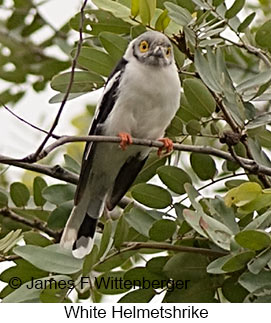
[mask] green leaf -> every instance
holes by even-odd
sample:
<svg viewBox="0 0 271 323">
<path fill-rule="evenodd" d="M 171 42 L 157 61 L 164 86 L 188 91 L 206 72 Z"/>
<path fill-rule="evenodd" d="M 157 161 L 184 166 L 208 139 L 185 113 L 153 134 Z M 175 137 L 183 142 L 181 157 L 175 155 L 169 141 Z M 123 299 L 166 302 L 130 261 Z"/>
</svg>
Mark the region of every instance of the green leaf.
<svg viewBox="0 0 271 323">
<path fill-rule="evenodd" d="M 191 109 L 193 109 L 202 117 L 208 117 L 214 112 L 216 105 L 216 103 L 214 99 L 209 91 L 206 87 L 200 80 L 196 79 L 185 79 L 183 83 L 183 85 L 185 96 L 189 104 Z"/>
<path fill-rule="evenodd" d="M 31 283 L 27 282 L 26 283 L 9 295 L 3 299 L 3 303 L 35 303 L 40 302 L 39 296 L 43 290 L 43 289 L 33 288 L 29 289 L 27 286 Z M 68 276 L 62 275 L 52 275 L 54 276 L 42 277 L 44 278 L 39 278 L 36 280 L 34 280 L 34 287 L 36 283 L 40 285 L 41 284 L 47 282 L 51 279 L 51 280 L 60 281 L 69 281 L 72 279 Z"/>
<path fill-rule="evenodd" d="M 93 3 L 100 9 L 111 12 L 115 17 L 122 18 L 124 19 L 129 17 L 130 15 L 130 9 L 123 5 L 118 2 L 110 0 L 92 0 Z"/>
<path fill-rule="evenodd" d="M 255 76 L 255 75 L 247 80 L 241 82 L 236 88 L 239 92 L 252 88 L 259 88 L 261 85 L 266 83 L 271 80 L 271 70 L 269 69 L 260 73 Z"/>
<path fill-rule="evenodd" d="M 61 280 L 61 282 L 59 282 L 59 285 L 55 283 L 53 289 L 50 285 L 45 287 L 42 291 L 40 295 L 40 299 L 42 303 L 63 303 L 63 302 L 67 303 L 72 301 L 66 296 L 69 295 L 69 291 L 73 288 L 72 280 L 70 279 L 68 280 Z"/>
<path fill-rule="evenodd" d="M 79 163 L 69 155 L 68 154 L 64 154 L 65 166 L 65 168 L 72 172 L 76 174 L 80 174 L 80 171 L 81 167 Z"/>
<path fill-rule="evenodd" d="M 269 234 L 263 231 L 255 230 L 246 230 L 238 233 L 235 237 L 235 239 L 239 245 L 245 248 L 252 250 L 261 250 L 271 245 L 271 241 L 270 236 Z"/>
<path fill-rule="evenodd" d="M 49 99 L 49 103 L 52 104 L 57 103 L 61 103 L 63 101 L 66 94 L 67 93 L 59 93 L 55 95 Z M 78 92 L 80 93 L 70 93 L 68 96 L 67 101 L 68 101 L 81 96 L 87 93 L 85 92 L 81 92 L 83 93 Z"/>
<path fill-rule="evenodd" d="M 47 183 L 46 182 L 42 177 L 39 176 L 34 178 L 33 187 L 33 193 L 34 201 L 37 207 L 38 206 L 43 206 L 46 202 L 46 201 L 42 196 L 42 192 L 45 187 L 47 187 Z"/>
<path fill-rule="evenodd" d="M 225 14 L 225 18 L 230 19 L 236 16 L 241 9 L 243 8 L 245 4 L 245 0 L 235 0 L 235 1 L 231 7 L 227 10 Z"/>
<path fill-rule="evenodd" d="M 163 157 L 163 158 L 158 157 L 156 152 L 150 154 L 143 168 L 139 173 L 136 178 L 135 183 L 134 181 L 133 185 L 140 183 L 144 183 L 150 180 L 156 174 L 157 170 L 159 167 L 164 165 L 166 161 L 167 157 Z"/>
<path fill-rule="evenodd" d="M 264 268 L 268 263 L 271 259 L 271 250 L 269 249 L 265 249 L 267 250 L 264 250 L 259 254 L 254 257 L 248 264 L 248 268 L 251 273 L 255 274 L 259 274 L 261 270 L 265 269 Z"/>
<path fill-rule="evenodd" d="M 75 191 L 75 186 L 68 184 L 55 184 L 45 188 L 42 193 L 42 196 L 48 201 L 53 204 L 58 205 L 59 205 L 67 201 L 69 201 L 73 200 L 74 195 Z"/>
<path fill-rule="evenodd" d="M 84 71 L 75 71 L 74 76 L 74 78 L 71 89 L 70 93 L 80 93 L 80 95 L 84 92 L 89 92 L 95 89 L 97 89 L 101 87 L 104 83 L 104 82 L 103 78 L 95 73 Z M 66 93 L 71 77 L 71 72 L 67 72 L 61 74 L 54 77 L 53 78 L 51 84 L 52 89 L 65 93 Z"/>
<path fill-rule="evenodd" d="M 232 303 L 242 303 L 248 293 L 247 290 L 242 287 L 238 282 L 238 277 L 228 277 L 224 282 L 222 286 L 222 290 L 223 296 L 225 296 L 228 301 Z"/>
<path fill-rule="evenodd" d="M 270 192 L 268 193 L 264 193 L 264 192 L 258 196 L 250 202 L 238 208 L 238 212 L 241 214 L 248 214 L 252 212 L 260 210 L 271 205 L 271 196 Z"/>
<path fill-rule="evenodd" d="M 139 0 L 139 13 L 141 20 L 144 25 L 150 25 L 150 23 L 154 15 L 156 7 L 156 0 L 149 0 L 147 1 L 143 0 Z"/>
<path fill-rule="evenodd" d="M 200 134 L 201 130 L 201 125 L 199 121 L 197 120 L 191 120 L 187 123 L 186 128 L 186 130 L 188 134 L 192 135 L 196 135 Z"/>
<path fill-rule="evenodd" d="M 240 24 L 238 28 L 238 32 L 244 32 L 244 31 L 250 24 L 253 20 L 256 14 L 256 12 L 254 12 L 252 13 L 246 17 L 244 21 Z"/>
<path fill-rule="evenodd" d="M 217 7 L 225 1 L 223 0 L 213 0 L 212 3 L 215 7 Z"/>
<path fill-rule="evenodd" d="M 229 192 L 225 195 L 224 199 L 226 206 L 230 207 L 233 204 L 239 207 L 241 207 L 247 204 L 257 198 L 262 193 L 262 189 L 260 185 L 258 183 L 254 182 L 247 182 L 242 184 L 238 187 L 236 187 L 228 191 Z"/>
<path fill-rule="evenodd" d="M 216 195 L 215 199 L 210 199 L 206 202 L 207 206 L 209 206 L 210 213 L 213 217 L 227 226 L 234 234 L 239 233 L 240 229 L 236 220 L 236 216 L 234 211 L 233 208 L 230 208 L 226 206 L 222 198 L 217 196 Z"/>
<path fill-rule="evenodd" d="M 192 20 L 193 19 L 192 16 L 188 10 L 182 7 L 171 2 L 165 2 L 164 5 L 165 7 L 168 11 L 168 15 L 173 21 L 179 25 L 184 26 L 188 25 Z"/>
<path fill-rule="evenodd" d="M 123 55 L 128 45 L 128 41 L 124 38 L 113 33 L 109 32 L 103 32 L 99 34 L 99 39 L 103 46 L 114 61 L 114 62 L 118 62 Z"/>
<path fill-rule="evenodd" d="M 160 275 L 162 274 L 162 271 L 165 265 L 169 259 L 169 257 L 168 256 L 164 257 L 165 256 L 161 256 L 159 257 L 155 257 L 151 259 L 147 262 L 146 267 L 148 271 L 149 272 L 154 273 Z"/>
<path fill-rule="evenodd" d="M 184 253 L 178 253 L 169 260 L 164 267 L 163 271 L 167 276 L 169 278 L 176 280 L 192 280 L 190 281 L 200 280 L 208 277 L 206 270 L 208 263 L 207 257 L 203 255 L 198 254 Z"/>
<path fill-rule="evenodd" d="M 190 162 L 193 169 L 197 175 L 201 180 L 206 180 L 211 179 L 215 176 L 217 171 L 215 161 L 210 156 L 205 154 L 191 153 L 190 158 Z"/>
<path fill-rule="evenodd" d="M 263 113 L 263 114 L 256 117 L 248 122 L 246 126 L 247 129 L 254 129 L 271 123 L 271 114 L 269 113 Z M 271 74 L 271 71 L 270 72 Z"/>
<path fill-rule="evenodd" d="M 258 45 L 259 45 L 264 48 L 271 49 L 270 36 L 271 38 L 271 20 L 269 20 L 263 24 L 258 30 L 256 33 L 255 39 Z"/>
<path fill-rule="evenodd" d="M 260 273 L 256 275 L 252 273 L 248 272 L 243 273 L 239 278 L 238 282 L 245 288 L 250 292 L 253 292 L 261 288 L 263 288 L 267 286 L 271 286 L 271 272 L 269 271 L 264 270 L 260 272 Z"/>
<path fill-rule="evenodd" d="M 30 197 L 30 193 L 26 185 L 22 183 L 18 182 L 15 182 L 11 184 L 10 189 L 10 195 L 12 200 L 17 207 L 22 207 L 26 206 L 28 202 Z"/>
<path fill-rule="evenodd" d="M 118 303 L 146 303 L 150 302 L 152 298 L 156 295 L 155 291 L 151 288 L 152 289 L 138 289 L 133 291 L 126 294 L 118 300 Z"/>
<path fill-rule="evenodd" d="M 271 210 L 268 210 L 263 214 L 257 217 L 247 225 L 244 229 L 245 230 L 253 230 L 260 229 L 264 230 L 266 228 L 270 226 L 271 222 Z"/>
<path fill-rule="evenodd" d="M 166 136 L 170 137 L 168 138 L 173 138 L 178 136 L 182 134 L 183 126 L 182 120 L 177 116 L 175 115 L 173 119 L 171 121 L 170 125 L 167 127 L 166 132 Z"/>
<path fill-rule="evenodd" d="M 124 263 L 132 256 L 137 252 L 135 251 L 129 251 L 127 252 L 118 254 L 113 257 L 109 257 L 107 258 L 99 263 L 98 263 L 92 268 L 96 271 L 101 272 L 107 272 L 112 269 L 120 266 Z"/>
<path fill-rule="evenodd" d="M 248 262 L 254 257 L 255 253 L 251 251 L 246 251 L 239 253 L 230 258 L 222 267 L 222 271 L 223 270 L 227 272 L 233 272 L 238 271 L 245 267 Z"/>
<path fill-rule="evenodd" d="M 83 268 L 82 276 L 88 276 L 92 268 L 97 261 L 98 251 L 98 247 L 95 243 L 90 253 L 86 256 L 84 261 Z"/>
<path fill-rule="evenodd" d="M 48 272 L 39 269 L 35 267 L 24 259 L 16 259 L 15 261 L 16 265 L 9 268 L 3 271 L 0 276 L 0 280 L 7 283 L 14 277 L 18 277 L 20 278 L 22 283 L 24 283 L 30 281 L 34 279 L 40 278 L 48 275 Z"/>
<path fill-rule="evenodd" d="M 183 212 L 183 216 L 186 222 L 195 230 L 204 237 L 207 238 L 208 238 L 208 236 L 204 231 L 199 224 L 200 219 L 200 215 L 196 212 L 188 209 L 185 209 Z"/>
<path fill-rule="evenodd" d="M 111 72 L 114 67 L 115 63 L 111 56 L 104 52 L 100 50 L 94 48 L 88 47 L 82 47 L 77 61 L 79 65 L 97 74 L 92 74 L 95 75 L 100 74 L 98 75 L 108 76 Z M 76 52 L 76 49 L 72 51 L 72 56 L 74 56 Z"/>
<path fill-rule="evenodd" d="M 4 254 L 8 252 L 10 250 L 16 245 L 18 241 L 22 239 L 23 236 L 21 234 L 22 230 L 20 229 L 15 230 L 17 231 L 10 231 L 4 238 L 0 239 L 0 252 Z"/>
<path fill-rule="evenodd" d="M 166 185 L 169 189 L 178 194 L 183 194 L 185 193 L 184 184 L 187 183 L 192 183 L 190 176 L 184 171 L 181 169 L 177 167 L 173 166 L 162 166 L 157 169 L 157 173 L 162 182 Z"/>
<path fill-rule="evenodd" d="M 139 202 L 149 207 L 159 209 L 165 208 L 171 204 L 172 202 L 172 198 L 169 192 L 161 187 L 151 184 L 150 184 L 141 183 L 136 185 L 132 188 L 131 193 L 132 197 Z"/>
<path fill-rule="evenodd" d="M 114 239 L 114 246 L 118 249 L 120 249 L 121 246 L 124 241 L 127 241 L 128 232 L 129 230 L 127 222 L 126 223 L 124 216 L 125 218 L 124 211 L 120 217 L 119 217 L 115 232 Z"/>
<path fill-rule="evenodd" d="M 41 247 L 45 247 L 54 243 L 41 234 L 37 232 L 29 231 L 28 232 L 24 232 L 24 233 L 23 237 L 27 245 L 36 245 Z"/>
<path fill-rule="evenodd" d="M 2 208 L 8 206 L 8 198 L 7 194 L 2 191 L 0 191 L 0 208 Z"/>
<path fill-rule="evenodd" d="M 176 230 L 177 227 L 175 221 L 169 220 L 167 219 L 164 219 L 154 222 L 149 231 L 149 235 L 152 240 L 159 241 L 164 241 L 172 237 L 172 236 Z"/>
<path fill-rule="evenodd" d="M 199 49 L 198 48 L 195 52 L 195 66 L 202 80 L 206 86 L 216 93 L 220 93 L 222 92 L 222 88 L 219 81 L 219 76 L 216 70 L 216 66 L 214 69 L 215 61 L 215 57 L 213 53 L 212 52 L 208 52 L 208 60 L 205 58 Z"/>
<path fill-rule="evenodd" d="M 144 26 L 140 24 L 141 25 L 138 25 L 131 27 L 130 34 L 131 38 L 134 39 L 143 33 L 147 31 L 146 26 Z"/>
<path fill-rule="evenodd" d="M 156 219 L 151 216 L 150 212 L 148 212 L 139 208 L 133 207 L 131 211 L 129 213 L 125 215 L 125 219 L 131 227 L 132 227 L 138 232 L 142 234 L 147 237 L 149 236 L 149 231 L 155 220 Z"/>
<path fill-rule="evenodd" d="M 271 284 L 270 286 L 264 287 L 257 290 L 251 293 L 245 298 L 244 303 L 271 303 Z"/>
<path fill-rule="evenodd" d="M 74 258 L 71 253 L 71 251 L 60 248 L 56 249 L 56 245 L 49 246 L 44 248 L 37 246 L 29 245 L 24 246 L 19 246 L 14 249 L 14 253 L 18 255 L 32 264 L 38 268 L 46 271 L 58 273 L 69 274 L 75 273 L 81 270 L 83 263 L 83 259 Z"/>
<path fill-rule="evenodd" d="M 71 213 L 73 206 L 73 201 L 69 201 L 61 204 L 52 211 L 48 219 L 47 223 L 48 227 L 54 230 L 56 230 L 63 229 Z"/>
<path fill-rule="evenodd" d="M 232 255 L 228 254 L 230 255 L 228 255 L 221 257 L 218 258 L 210 263 L 207 267 L 207 272 L 211 274 L 224 274 L 227 272 L 221 268 L 232 258 Z"/>
<path fill-rule="evenodd" d="M 157 30 L 161 32 L 163 32 L 168 26 L 170 22 L 170 19 L 168 15 L 168 11 L 166 8 L 159 16 L 157 20 L 156 21 L 155 26 L 155 30 Z"/>
<path fill-rule="evenodd" d="M 134 18 L 135 17 L 139 14 L 140 4 L 140 0 L 131 0 L 131 14 Z"/>
<path fill-rule="evenodd" d="M 204 211 L 198 211 L 199 215 L 200 215 L 199 224 L 201 228 L 205 231 L 209 238 L 210 239 L 217 245 L 221 248 L 226 250 L 230 250 L 230 241 L 232 234 L 233 234 L 229 228 L 222 223 L 204 213 L 202 212 Z"/>
<path fill-rule="evenodd" d="M 103 259 L 106 255 L 109 249 L 110 249 L 113 242 L 113 240 L 111 236 L 112 228 L 112 221 L 109 219 L 105 224 L 103 231 L 102 237 L 99 250 L 98 257 L 99 259 Z"/>
<path fill-rule="evenodd" d="M 88 34 L 95 35 L 99 35 L 99 33 L 106 31 L 119 34 L 129 34 L 131 25 L 122 19 L 117 18 L 108 11 L 100 10 L 84 10 L 85 17 L 84 22 L 83 31 Z M 74 16 L 70 21 L 70 27 L 78 31 L 79 31 L 80 26 L 81 14 L 80 12 Z"/>
</svg>

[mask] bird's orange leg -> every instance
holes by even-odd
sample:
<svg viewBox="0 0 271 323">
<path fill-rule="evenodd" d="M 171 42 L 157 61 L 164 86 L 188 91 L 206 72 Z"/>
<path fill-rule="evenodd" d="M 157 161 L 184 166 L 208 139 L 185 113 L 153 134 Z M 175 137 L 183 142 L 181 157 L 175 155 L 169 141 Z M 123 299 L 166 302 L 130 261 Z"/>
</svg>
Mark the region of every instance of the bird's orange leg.
<svg viewBox="0 0 271 323">
<path fill-rule="evenodd" d="M 164 145 L 158 149 L 157 153 L 159 157 L 161 157 L 163 153 L 164 148 L 166 150 L 166 154 L 170 153 L 173 149 L 173 143 L 171 139 L 167 138 L 162 138 L 157 140 L 163 142 Z"/>
<path fill-rule="evenodd" d="M 132 138 L 130 134 L 125 132 L 120 132 L 119 131 L 118 136 L 121 138 L 120 145 L 119 145 L 122 150 L 125 150 L 126 149 L 128 145 L 132 144 Z"/>
</svg>

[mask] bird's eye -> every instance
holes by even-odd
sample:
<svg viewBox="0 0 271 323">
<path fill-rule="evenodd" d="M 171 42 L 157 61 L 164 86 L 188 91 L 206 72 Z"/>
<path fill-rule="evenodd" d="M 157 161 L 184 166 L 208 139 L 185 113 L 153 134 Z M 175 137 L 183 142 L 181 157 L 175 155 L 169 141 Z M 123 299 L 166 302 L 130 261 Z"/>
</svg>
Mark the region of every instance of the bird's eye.
<svg viewBox="0 0 271 323">
<path fill-rule="evenodd" d="M 149 47 L 149 45 L 147 41 L 143 41 L 141 42 L 139 48 L 141 53 L 142 52 L 143 53 L 148 51 Z"/>
<path fill-rule="evenodd" d="M 172 48 L 168 47 L 166 52 L 166 56 L 169 57 L 171 53 L 171 49 Z"/>
</svg>

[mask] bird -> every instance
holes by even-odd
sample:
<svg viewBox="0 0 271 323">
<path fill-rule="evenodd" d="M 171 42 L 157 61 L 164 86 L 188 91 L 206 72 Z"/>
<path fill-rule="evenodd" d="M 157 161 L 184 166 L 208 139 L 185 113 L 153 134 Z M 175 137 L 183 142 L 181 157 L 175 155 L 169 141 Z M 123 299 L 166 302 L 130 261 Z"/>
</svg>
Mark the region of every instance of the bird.
<svg viewBox="0 0 271 323">
<path fill-rule="evenodd" d="M 159 148 L 158 152 L 160 156 L 164 148 L 169 153 L 173 148 L 173 142 L 168 138 L 163 138 L 165 131 L 179 108 L 181 87 L 177 67 L 174 59 L 173 46 L 166 35 L 157 31 L 146 31 L 130 42 L 123 56 L 106 81 L 101 98 L 98 102 L 88 135 L 120 136 L 120 143 L 92 142 L 87 142 L 83 155 L 80 174 L 74 201 L 74 206 L 64 229 L 60 243 L 62 247 L 72 250 L 73 257 L 82 258 L 91 253 L 96 226 L 105 209 L 112 210 L 126 193 L 142 168 L 152 148 L 138 145 L 132 145 L 133 138 L 156 140 L 163 142 L 163 147 Z"/>
</svg>

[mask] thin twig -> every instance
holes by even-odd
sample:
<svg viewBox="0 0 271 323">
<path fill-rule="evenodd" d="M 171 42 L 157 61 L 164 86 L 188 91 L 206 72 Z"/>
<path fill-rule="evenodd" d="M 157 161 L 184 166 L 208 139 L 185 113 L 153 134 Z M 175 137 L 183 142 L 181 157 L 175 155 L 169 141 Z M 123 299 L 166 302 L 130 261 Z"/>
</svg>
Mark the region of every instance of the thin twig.
<svg viewBox="0 0 271 323">
<path fill-rule="evenodd" d="M 31 227 L 32 228 L 37 229 L 47 234 L 52 237 L 57 241 L 59 240 L 60 236 L 60 234 L 50 229 L 42 222 L 38 220 L 36 220 L 32 221 L 17 214 L 7 207 L 5 207 L 0 209 L 0 214 L 5 217 L 7 217 L 15 221 Z"/>
<path fill-rule="evenodd" d="M 20 259 L 21 257 L 17 255 L 8 255 L 6 256 L 0 255 L 0 262 L 11 261 L 13 261 L 17 259 Z"/>
<path fill-rule="evenodd" d="M 44 148 L 47 142 L 52 135 L 53 132 L 57 126 L 61 115 L 63 111 L 64 107 L 66 103 L 71 90 L 74 79 L 75 70 L 77 63 L 78 57 L 79 57 L 83 41 L 83 34 L 84 14 L 84 10 L 87 4 L 88 0 L 84 0 L 80 13 L 80 20 L 79 35 L 79 39 L 75 56 L 72 61 L 71 73 L 69 83 L 66 92 L 59 109 L 55 119 L 52 126 L 47 135 L 41 144 L 36 151 L 32 156 L 32 162 L 36 161 L 37 155 L 38 157 L 40 153 Z"/>
<path fill-rule="evenodd" d="M 245 173 L 240 173 L 234 174 L 220 178 L 217 179 L 197 189 L 198 192 L 205 189 L 210 186 L 219 182 L 225 180 L 235 177 L 243 176 L 248 175 L 248 174 L 244 172 Z M 189 198 L 189 196 L 186 196 L 186 197 L 182 199 L 179 203 L 183 203 L 185 200 Z M 171 209 L 167 211 L 169 212 L 172 208 Z"/>
<path fill-rule="evenodd" d="M 39 127 L 38 127 L 31 123 L 19 116 L 15 113 L 2 102 L 0 100 L 0 104 L 11 114 L 19 120 L 28 125 L 36 130 L 37 130 L 44 133 L 48 134 L 48 131 L 45 130 Z M 51 136 L 52 137 L 56 139 L 58 139 L 61 137 L 52 133 Z"/>
<path fill-rule="evenodd" d="M 190 247 L 184 246 L 174 245 L 166 243 L 159 243 L 137 242 L 128 242 L 122 244 L 123 249 L 121 249 L 111 254 L 101 261 L 100 261 L 95 265 L 93 269 L 97 266 L 120 254 L 130 251 L 142 249 L 151 249 L 171 251 L 180 252 L 185 252 L 192 253 L 201 254 L 212 257 L 219 257 L 224 256 L 228 254 L 228 252 L 224 251 L 210 250 L 212 249 L 202 248 Z"/>
</svg>

